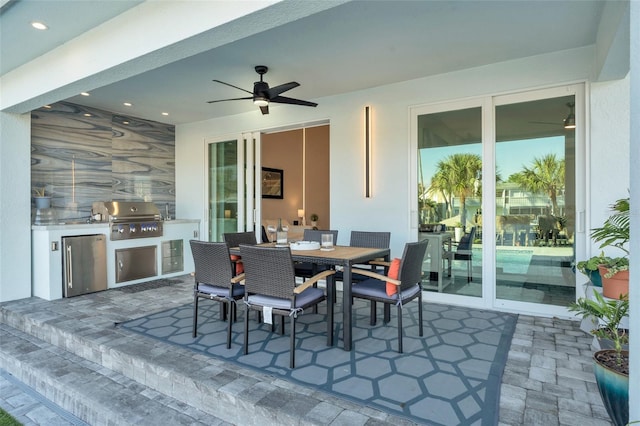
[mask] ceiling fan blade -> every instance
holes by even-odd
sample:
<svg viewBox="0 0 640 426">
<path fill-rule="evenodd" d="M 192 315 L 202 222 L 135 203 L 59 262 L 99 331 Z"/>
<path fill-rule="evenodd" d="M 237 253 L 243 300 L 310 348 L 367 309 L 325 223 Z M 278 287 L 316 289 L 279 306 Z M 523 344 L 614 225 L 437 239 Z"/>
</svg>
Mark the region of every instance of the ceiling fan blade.
<svg viewBox="0 0 640 426">
<path fill-rule="evenodd" d="M 283 93 L 296 87 L 300 86 L 300 84 L 296 82 L 290 82 L 288 83 L 282 84 L 269 89 L 267 92 L 270 99 L 272 99 Z"/>
<path fill-rule="evenodd" d="M 229 86 L 253 95 L 253 94 L 254 93 L 249 91 L 236 86 L 219 80 L 214 79 L 212 81 Z"/>
<path fill-rule="evenodd" d="M 260 109 L 263 115 L 269 114 L 269 109 L 268 105 L 266 106 L 260 107 Z"/>
<path fill-rule="evenodd" d="M 242 100 L 253 99 L 253 96 L 249 97 L 234 98 L 218 100 L 207 101 L 207 103 L 214 103 L 228 101 L 238 100 Z"/>
<path fill-rule="evenodd" d="M 286 97 L 281 96 L 277 96 L 275 97 L 270 99 L 270 102 L 288 104 L 315 107 L 317 106 L 317 103 L 313 103 L 313 102 Z"/>
</svg>

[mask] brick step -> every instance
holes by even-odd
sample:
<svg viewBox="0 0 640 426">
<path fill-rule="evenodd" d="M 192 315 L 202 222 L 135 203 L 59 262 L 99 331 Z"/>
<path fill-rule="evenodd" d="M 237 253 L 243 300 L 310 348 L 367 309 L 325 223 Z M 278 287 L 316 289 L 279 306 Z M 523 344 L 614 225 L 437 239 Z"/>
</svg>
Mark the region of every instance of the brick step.
<svg viewBox="0 0 640 426">
<path fill-rule="evenodd" d="M 224 424 L 223 421 L 143 385 L 127 377 L 4 324 L 0 324 L 0 367 L 53 403 L 91 425 L 129 425 L 152 424 L 196 425 Z"/>
<path fill-rule="evenodd" d="M 99 371 L 117 375 L 121 381 L 134 389 L 146 389 L 154 398 L 170 398 L 174 408 L 183 406 L 185 414 L 194 409 L 208 414 L 205 424 L 216 424 L 217 419 L 233 424 L 323 425 L 336 424 L 364 424 L 371 421 L 380 425 L 414 424 L 405 419 L 310 388 L 282 380 L 278 377 L 258 372 L 163 342 L 145 338 L 113 324 L 190 302 L 190 285 L 185 283 L 179 290 L 165 289 L 172 298 L 156 296 L 164 290 L 153 290 L 157 301 L 150 299 L 148 294 L 121 295 L 117 292 L 110 291 L 49 302 L 31 298 L 0 306 L 0 327 L 11 327 L 27 335 L 23 339 L 30 342 L 32 338 L 40 339 L 50 352 L 76 356 L 75 361 L 64 364 L 84 366 L 87 361 Z M 38 372 L 22 378 L 18 359 L 23 360 L 19 348 L 10 367 L 5 369 L 38 390 Z M 129 394 L 126 387 L 99 396 L 99 402 Z M 69 380 L 78 384 L 79 389 L 86 389 L 81 374 L 73 373 Z M 137 424 L 172 424 L 146 420 Z M 58 405 L 75 414 L 63 404 Z M 83 370 L 92 377 L 95 373 Z"/>
</svg>

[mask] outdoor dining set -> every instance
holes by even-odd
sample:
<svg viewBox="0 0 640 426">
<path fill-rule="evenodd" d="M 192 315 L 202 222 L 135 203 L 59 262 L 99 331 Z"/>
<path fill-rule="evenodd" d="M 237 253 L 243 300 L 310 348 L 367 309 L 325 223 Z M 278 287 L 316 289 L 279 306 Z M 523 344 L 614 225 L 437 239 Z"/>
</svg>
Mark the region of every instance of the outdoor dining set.
<svg viewBox="0 0 640 426">
<path fill-rule="evenodd" d="M 390 322 L 391 305 L 397 306 L 398 352 L 402 353 L 402 307 L 415 298 L 419 303 L 419 335 L 423 336 L 422 315 L 422 265 L 428 240 L 406 243 L 402 257 L 390 260 L 390 232 L 351 231 L 349 246 L 320 246 L 323 234 L 332 234 L 335 242 L 338 231 L 305 230 L 303 244 L 289 244 L 283 247 L 273 243 L 258 244 L 254 232 L 224 233 L 224 242 L 190 241 L 195 267 L 193 338 L 198 334 L 198 304 L 201 298 L 219 302 L 221 319 L 227 322 L 227 349 L 232 345 L 232 328 L 237 316 L 237 303 L 245 305 L 244 326 L 244 354 L 248 354 L 250 311 L 257 311 L 257 319 L 275 330 L 275 316 L 280 318 L 280 334 L 284 334 L 285 317 L 290 317 L 290 368 L 295 368 L 296 317 L 309 308 L 317 312 L 318 303 L 326 302 L 326 334 L 328 346 L 334 346 L 334 304 L 337 300 L 336 281 L 342 281 L 342 343 L 345 351 L 352 351 L 352 302 L 355 297 L 370 301 L 370 325 L 376 325 L 377 302 L 383 303 L 384 323 Z"/>
</svg>

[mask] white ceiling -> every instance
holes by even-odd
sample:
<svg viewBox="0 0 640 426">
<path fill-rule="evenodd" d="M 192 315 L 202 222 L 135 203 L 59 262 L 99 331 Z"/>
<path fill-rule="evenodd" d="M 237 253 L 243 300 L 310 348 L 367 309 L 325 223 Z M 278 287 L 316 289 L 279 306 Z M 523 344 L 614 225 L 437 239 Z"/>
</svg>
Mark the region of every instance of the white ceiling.
<svg viewBox="0 0 640 426">
<path fill-rule="evenodd" d="M 600 0 L 564 1 L 349 1 L 348 2 L 313 15 L 91 91 L 91 97 L 72 97 L 69 101 L 110 111 L 123 112 L 122 102 L 131 101 L 135 108 L 125 112 L 134 116 L 176 124 L 203 120 L 257 109 L 249 100 L 207 104 L 208 100 L 246 96 L 244 92 L 210 81 L 216 78 L 251 91 L 257 76 L 253 66 L 263 64 L 270 68 L 264 79 L 272 86 L 295 80 L 302 85 L 283 95 L 322 103 L 324 97 L 502 61 L 591 45 L 595 43 L 604 2 Z M 70 1 L 0 0 L 1 50 L 2 74 L 50 50 L 139 3 L 134 1 Z M 52 30 L 37 33 L 27 24 L 34 19 L 45 20 Z M 171 110 L 171 116 L 165 120 L 158 117 L 158 105 Z M 306 106 L 271 106 L 271 114 L 277 113 L 279 108 L 306 108 Z"/>
</svg>

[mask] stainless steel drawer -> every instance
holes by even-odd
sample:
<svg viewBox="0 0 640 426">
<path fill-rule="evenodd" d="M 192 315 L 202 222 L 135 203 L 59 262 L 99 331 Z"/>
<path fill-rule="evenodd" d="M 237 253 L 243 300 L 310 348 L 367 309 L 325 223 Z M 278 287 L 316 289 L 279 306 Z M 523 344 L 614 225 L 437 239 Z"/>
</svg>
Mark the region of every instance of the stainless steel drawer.
<svg viewBox="0 0 640 426">
<path fill-rule="evenodd" d="M 157 246 L 146 246 L 116 250 L 115 254 L 116 260 L 116 282 L 119 283 L 149 277 L 153 277 L 157 275 Z"/>
<path fill-rule="evenodd" d="M 183 240 L 179 239 L 179 240 L 162 241 L 162 274 L 184 271 Z"/>
<path fill-rule="evenodd" d="M 174 240 L 166 241 L 162 242 L 162 254 L 163 258 L 170 257 L 178 255 L 183 256 L 183 239 L 178 239 Z"/>
</svg>

